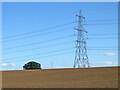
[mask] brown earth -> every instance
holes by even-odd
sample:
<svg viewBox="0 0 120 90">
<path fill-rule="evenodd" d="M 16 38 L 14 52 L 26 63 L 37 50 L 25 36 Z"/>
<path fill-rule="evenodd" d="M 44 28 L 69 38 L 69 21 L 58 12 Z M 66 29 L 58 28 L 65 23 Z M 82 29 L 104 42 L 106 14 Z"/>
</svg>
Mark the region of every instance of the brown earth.
<svg viewBox="0 0 120 90">
<path fill-rule="evenodd" d="M 76 69 L 53 69 L 35 70 L 25 70 L 7 71 L 2 71 L 2 87 L 5 88 L 117 88 L 118 86 L 118 67 L 105 67 L 103 68 L 88 68 L 90 69 L 85 68 L 81 69 L 82 68 Z"/>
</svg>

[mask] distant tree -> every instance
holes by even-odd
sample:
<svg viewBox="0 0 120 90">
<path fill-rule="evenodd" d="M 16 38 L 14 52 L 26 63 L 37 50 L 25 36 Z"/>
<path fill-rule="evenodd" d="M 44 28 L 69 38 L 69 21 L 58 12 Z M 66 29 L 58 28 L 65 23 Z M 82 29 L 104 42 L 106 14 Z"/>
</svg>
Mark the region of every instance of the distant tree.
<svg viewBox="0 0 120 90">
<path fill-rule="evenodd" d="M 41 69 L 41 64 L 40 64 L 36 62 L 33 61 L 29 62 L 23 66 L 24 71 L 25 70 L 34 69 Z"/>
</svg>

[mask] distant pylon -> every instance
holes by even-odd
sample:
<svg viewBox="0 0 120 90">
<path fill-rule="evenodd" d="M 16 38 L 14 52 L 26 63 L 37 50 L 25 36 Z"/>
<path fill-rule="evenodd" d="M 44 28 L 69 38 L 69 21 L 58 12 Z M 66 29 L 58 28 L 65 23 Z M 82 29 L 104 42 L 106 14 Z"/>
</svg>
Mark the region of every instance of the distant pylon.
<svg viewBox="0 0 120 90">
<path fill-rule="evenodd" d="M 53 61 L 51 61 L 51 69 L 53 69 Z"/>
<path fill-rule="evenodd" d="M 77 20 L 78 24 L 77 28 L 74 29 L 77 30 L 77 36 L 76 45 L 75 58 L 73 68 L 74 66 L 74 68 L 78 66 L 78 68 L 81 68 L 90 67 L 88 59 L 87 51 L 86 44 L 87 44 L 85 39 L 85 37 L 86 39 L 85 34 L 88 32 L 84 30 L 84 28 L 85 22 L 84 24 L 85 17 L 82 16 L 81 9 L 80 12 L 78 15 L 76 15 L 78 18 L 78 22 Z"/>
</svg>

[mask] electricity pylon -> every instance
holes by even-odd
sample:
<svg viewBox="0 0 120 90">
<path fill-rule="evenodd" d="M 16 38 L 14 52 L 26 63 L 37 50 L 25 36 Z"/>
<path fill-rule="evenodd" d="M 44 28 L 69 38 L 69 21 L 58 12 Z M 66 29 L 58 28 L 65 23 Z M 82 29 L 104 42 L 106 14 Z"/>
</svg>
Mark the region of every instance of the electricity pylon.
<svg viewBox="0 0 120 90">
<path fill-rule="evenodd" d="M 80 68 L 90 67 L 88 59 L 87 51 L 86 44 L 87 44 L 85 39 L 85 37 L 86 39 L 85 34 L 88 32 L 84 30 L 84 24 L 85 26 L 84 20 L 85 22 L 85 16 L 84 18 L 81 12 L 81 9 L 80 12 L 78 15 L 76 15 L 78 18 L 78 22 L 77 20 L 78 24 L 77 28 L 74 29 L 77 30 L 77 36 L 76 45 L 75 58 L 73 68 L 77 67 L 77 65 L 79 69 Z"/>
</svg>

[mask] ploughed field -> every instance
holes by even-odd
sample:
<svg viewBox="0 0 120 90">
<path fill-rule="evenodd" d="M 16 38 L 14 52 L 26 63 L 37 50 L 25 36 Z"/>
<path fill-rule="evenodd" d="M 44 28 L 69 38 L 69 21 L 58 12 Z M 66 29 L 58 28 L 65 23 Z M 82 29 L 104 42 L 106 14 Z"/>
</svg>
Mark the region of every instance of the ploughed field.
<svg viewBox="0 0 120 90">
<path fill-rule="evenodd" d="M 25 70 L 7 71 L 2 71 L 2 88 L 117 88 L 118 86 L 118 67 L 106 67 L 102 68 L 86 68 L 80 69 L 82 68 L 76 69 L 53 69 L 35 70 Z"/>
</svg>

